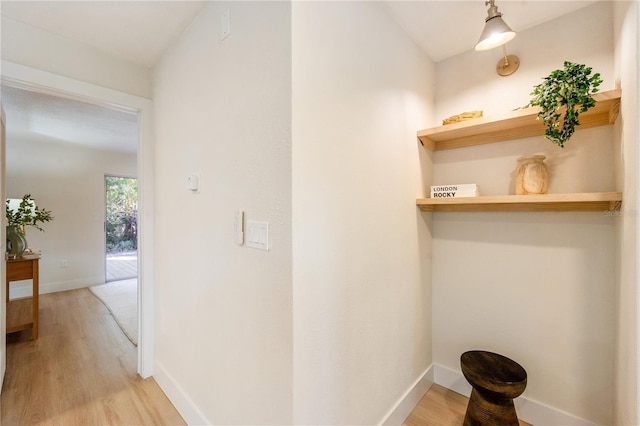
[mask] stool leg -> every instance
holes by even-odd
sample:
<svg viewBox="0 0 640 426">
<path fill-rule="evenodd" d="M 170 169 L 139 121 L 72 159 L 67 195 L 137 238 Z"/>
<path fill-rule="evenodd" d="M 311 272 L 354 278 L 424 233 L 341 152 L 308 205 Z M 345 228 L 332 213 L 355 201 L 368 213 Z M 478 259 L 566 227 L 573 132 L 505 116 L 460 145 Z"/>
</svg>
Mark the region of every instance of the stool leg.
<svg viewBox="0 0 640 426">
<path fill-rule="evenodd" d="M 518 426 L 519 424 L 513 400 L 509 398 L 501 398 L 491 394 L 480 392 L 473 387 L 467 409 L 463 425 L 466 426 Z"/>
</svg>

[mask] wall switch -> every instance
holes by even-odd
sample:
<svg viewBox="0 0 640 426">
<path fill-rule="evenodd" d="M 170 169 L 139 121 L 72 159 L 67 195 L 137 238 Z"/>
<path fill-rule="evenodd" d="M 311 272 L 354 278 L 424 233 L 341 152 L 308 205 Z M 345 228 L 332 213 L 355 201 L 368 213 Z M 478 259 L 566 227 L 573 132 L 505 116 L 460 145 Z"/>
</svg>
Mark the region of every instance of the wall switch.
<svg viewBox="0 0 640 426">
<path fill-rule="evenodd" d="M 259 249 L 267 251 L 269 250 L 269 222 L 263 222 L 247 221 L 247 247 Z"/>
<path fill-rule="evenodd" d="M 223 40 L 230 35 L 230 10 L 227 8 L 223 13 L 221 19 L 221 40 Z"/>
<path fill-rule="evenodd" d="M 62 268 L 63 269 L 68 267 L 68 260 L 64 259 L 66 260 L 61 260 L 60 263 L 60 268 Z"/>
<path fill-rule="evenodd" d="M 196 192 L 199 188 L 199 176 L 196 174 L 192 174 L 187 177 L 186 182 L 186 189 Z"/>
<path fill-rule="evenodd" d="M 240 245 L 244 244 L 244 211 L 234 211 L 234 228 L 235 242 Z"/>
</svg>

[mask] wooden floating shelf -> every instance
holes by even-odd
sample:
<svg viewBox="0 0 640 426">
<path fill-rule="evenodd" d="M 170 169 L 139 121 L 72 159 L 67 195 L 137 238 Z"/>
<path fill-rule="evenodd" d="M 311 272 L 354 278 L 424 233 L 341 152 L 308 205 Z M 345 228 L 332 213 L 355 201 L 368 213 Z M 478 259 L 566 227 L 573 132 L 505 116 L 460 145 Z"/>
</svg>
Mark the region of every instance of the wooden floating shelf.
<svg viewBox="0 0 640 426">
<path fill-rule="evenodd" d="M 540 107 L 532 107 L 516 110 L 499 116 L 478 118 L 456 123 L 418 131 L 417 136 L 425 148 L 433 151 L 458 148 L 522 138 L 544 135 L 545 127 L 542 121 L 537 119 Z M 621 89 L 593 94 L 593 98 L 597 101 L 596 106 L 584 113 L 580 114 L 580 125 L 576 130 L 615 123 L 619 113 L 621 94 Z"/>
<path fill-rule="evenodd" d="M 415 200 L 417 205 L 422 211 L 439 212 L 498 212 L 502 211 L 513 212 L 536 212 L 599 211 L 619 211 L 622 203 L 622 192 L 605 192 L 601 193 L 546 194 L 538 195 L 519 195 L 485 196 L 462 198 L 423 198 Z"/>
</svg>

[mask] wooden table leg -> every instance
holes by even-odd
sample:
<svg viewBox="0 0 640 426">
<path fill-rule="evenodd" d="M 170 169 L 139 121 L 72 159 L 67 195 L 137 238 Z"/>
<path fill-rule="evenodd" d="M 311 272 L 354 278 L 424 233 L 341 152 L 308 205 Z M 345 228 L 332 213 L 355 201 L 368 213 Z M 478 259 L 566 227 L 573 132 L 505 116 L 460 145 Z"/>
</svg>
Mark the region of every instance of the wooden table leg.
<svg viewBox="0 0 640 426">
<path fill-rule="evenodd" d="M 32 305 L 33 313 L 33 321 L 32 336 L 33 340 L 38 340 L 38 332 L 39 310 L 39 259 L 35 259 L 33 263 L 33 307 Z"/>
</svg>

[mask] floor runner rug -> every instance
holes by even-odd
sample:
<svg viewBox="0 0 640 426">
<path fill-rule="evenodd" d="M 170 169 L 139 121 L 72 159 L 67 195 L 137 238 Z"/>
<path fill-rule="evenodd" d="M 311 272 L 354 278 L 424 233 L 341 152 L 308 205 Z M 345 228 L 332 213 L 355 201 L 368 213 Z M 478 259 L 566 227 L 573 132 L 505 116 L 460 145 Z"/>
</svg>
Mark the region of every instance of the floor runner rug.
<svg viewBox="0 0 640 426">
<path fill-rule="evenodd" d="M 130 279 L 128 280 L 116 281 L 101 285 L 89 287 L 89 290 L 99 299 L 100 299 L 111 313 L 117 323 L 131 342 L 137 346 L 138 342 L 138 326 L 137 303 L 137 279 Z"/>
</svg>

